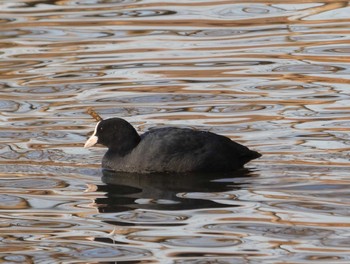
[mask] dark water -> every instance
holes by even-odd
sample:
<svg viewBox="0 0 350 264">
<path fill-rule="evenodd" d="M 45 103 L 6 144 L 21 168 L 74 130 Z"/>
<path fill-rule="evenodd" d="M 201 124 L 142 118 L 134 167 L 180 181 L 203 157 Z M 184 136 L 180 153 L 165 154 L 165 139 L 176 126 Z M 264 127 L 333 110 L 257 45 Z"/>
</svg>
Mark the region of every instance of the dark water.
<svg viewBox="0 0 350 264">
<path fill-rule="evenodd" d="M 60 0 L 54 1 L 26 0 L 4 1 L 0 2 L 0 223 L 0 263 L 350 263 L 350 176 L 349 172 L 350 86 L 350 36 L 349 1 L 214 1 Z M 264 154 L 260 159 L 249 163 L 246 169 L 234 173 L 199 176 L 158 175 L 154 176 L 102 174 L 99 164 L 105 149 L 84 150 L 82 145 L 94 127 L 94 120 L 84 111 L 91 106 L 104 117 L 118 116 L 127 119 L 142 133 L 151 127 L 169 125 L 199 128 L 228 136 Z"/>
</svg>

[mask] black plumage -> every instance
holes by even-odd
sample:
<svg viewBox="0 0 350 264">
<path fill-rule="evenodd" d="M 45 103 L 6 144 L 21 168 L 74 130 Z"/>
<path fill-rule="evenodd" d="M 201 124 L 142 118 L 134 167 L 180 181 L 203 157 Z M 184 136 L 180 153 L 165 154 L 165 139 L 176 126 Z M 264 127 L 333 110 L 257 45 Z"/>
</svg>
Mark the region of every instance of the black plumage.
<svg viewBox="0 0 350 264">
<path fill-rule="evenodd" d="M 163 172 L 226 172 L 241 168 L 246 163 L 261 156 L 261 154 L 233 141 L 227 137 L 204 131 L 192 130 L 194 129 L 170 127 L 153 129 L 139 136 L 131 124 L 124 120 L 119 118 L 111 118 L 99 122 L 95 129 L 94 135 L 89 139 L 85 145 L 87 147 L 99 143 L 109 148 L 102 160 L 102 168 L 111 169 L 117 171 L 142 173 Z"/>
</svg>

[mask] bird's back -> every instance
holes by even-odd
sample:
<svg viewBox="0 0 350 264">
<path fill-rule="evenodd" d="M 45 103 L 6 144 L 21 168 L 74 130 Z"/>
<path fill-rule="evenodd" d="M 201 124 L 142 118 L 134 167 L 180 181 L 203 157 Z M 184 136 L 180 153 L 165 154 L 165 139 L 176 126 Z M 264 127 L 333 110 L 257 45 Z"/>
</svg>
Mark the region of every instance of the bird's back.
<svg viewBox="0 0 350 264">
<path fill-rule="evenodd" d="M 226 137 L 208 132 L 189 129 L 169 127 L 169 128 L 152 129 L 141 136 L 141 140 L 137 147 L 128 155 L 124 157 L 123 163 L 130 171 L 130 168 L 136 172 L 185 172 L 190 171 L 194 172 L 229 171 L 242 167 L 247 162 L 261 156 L 259 153 L 250 150 L 246 147 L 233 141 Z"/>
</svg>

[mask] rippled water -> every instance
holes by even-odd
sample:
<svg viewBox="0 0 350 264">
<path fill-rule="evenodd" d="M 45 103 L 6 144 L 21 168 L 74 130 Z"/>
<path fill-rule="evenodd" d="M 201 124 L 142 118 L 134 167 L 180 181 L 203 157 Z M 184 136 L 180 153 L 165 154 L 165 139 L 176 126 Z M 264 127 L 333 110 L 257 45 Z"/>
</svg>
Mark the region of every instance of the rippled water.
<svg viewBox="0 0 350 264">
<path fill-rule="evenodd" d="M 0 211 L 0 258 L 1 263 L 293 263 L 350 263 L 350 238 L 349 143 L 350 113 L 349 79 L 350 65 L 349 1 L 270 1 L 227 1 L 81 0 L 1 0 L 0 5 Z M 246 170 L 228 174 L 185 176 L 164 175 L 152 176 L 102 174 L 99 164 L 105 149 L 84 150 L 82 146 L 95 124 L 85 109 L 91 106 L 104 117 L 118 116 L 128 119 L 141 133 L 154 126 L 174 125 L 198 128 L 226 135 L 264 154 L 262 158 L 249 163 Z"/>
</svg>

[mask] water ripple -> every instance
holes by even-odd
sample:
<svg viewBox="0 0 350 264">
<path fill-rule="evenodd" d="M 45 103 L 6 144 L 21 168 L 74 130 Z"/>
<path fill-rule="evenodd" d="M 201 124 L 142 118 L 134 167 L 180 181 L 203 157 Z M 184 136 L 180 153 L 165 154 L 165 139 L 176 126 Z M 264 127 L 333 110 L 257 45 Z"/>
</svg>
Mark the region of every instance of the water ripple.
<svg viewBox="0 0 350 264">
<path fill-rule="evenodd" d="M 199 263 L 275 263 L 288 260 L 297 263 L 333 262 L 349 264 L 349 177 L 348 173 L 350 148 L 348 143 L 349 115 L 349 7 L 347 2 L 328 1 L 266 2 L 199 1 L 161 2 L 137 0 L 39 1 L 18 0 L 1 2 L 0 63 L 0 180 L 1 232 L 0 261 L 23 263 L 88 262 Z M 225 135 L 263 153 L 263 157 L 250 163 L 247 170 L 235 174 L 194 177 L 156 176 L 105 177 L 99 169 L 104 148 L 83 149 L 84 142 L 95 126 L 94 121 L 85 112 L 91 105 L 102 117 L 120 116 L 131 122 L 141 134 L 151 128 L 171 125 L 206 130 Z"/>
</svg>

